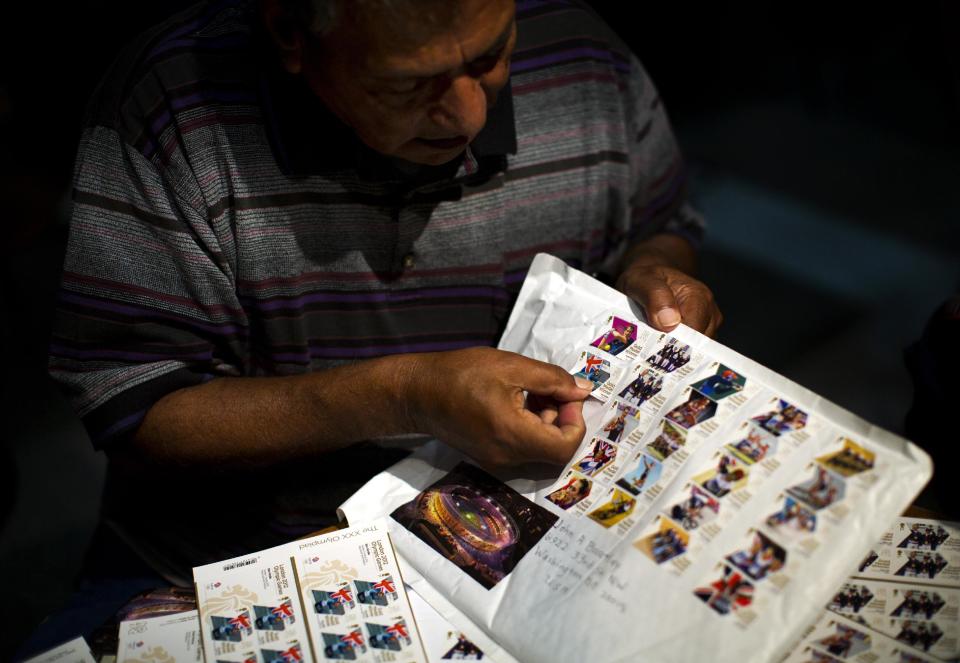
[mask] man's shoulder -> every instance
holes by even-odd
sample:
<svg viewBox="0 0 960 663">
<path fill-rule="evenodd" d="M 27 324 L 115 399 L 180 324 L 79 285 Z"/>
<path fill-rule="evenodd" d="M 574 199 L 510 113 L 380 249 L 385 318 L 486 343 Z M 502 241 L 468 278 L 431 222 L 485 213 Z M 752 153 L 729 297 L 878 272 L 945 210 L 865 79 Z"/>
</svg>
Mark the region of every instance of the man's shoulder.
<svg viewBox="0 0 960 663">
<path fill-rule="evenodd" d="M 514 64 L 523 64 L 530 58 L 542 65 L 553 65 L 565 61 L 564 56 L 585 59 L 592 58 L 601 62 L 609 62 L 613 59 L 627 62 L 630 56 L 629 49 L 616 33 L 590 5 L 579 0 L 520 0 L 517 4 L 518 37 Z"/>
<path fill-rule="evenodd" d="M 551 161 L 559 164 L 577 162 L 589 163 L 613 154 L 612 160 L 626 164 L 632 136 L 636 135 L 641 114 L 637 112 L 637 90 L 643 87 L 643 73 L 629 49 L 608 24 L 586 3 L 575 0 L 520 0 L 517 4 L 517 45 L 511 61 L 511 87 L 516 115 L 518 142 L 525 145 L 513 165 L 522 166 Z M 595 129 L 602 124 L 604 131 Z"/>
<path fill-rule="evenodd" d="M 255 85 L 251 77 L 253 41 L 250 1 L 238 0 L 232 2 L 203 2 L 189 8 L 139 35 L 124 47 L 92 96 L 85 120 L 85 126 L 100 126 L 116 130 L 124 141 L 143 151 L 185 115 L 202 113 L 202 107 L 227 102 L 254 101 Z"/>
<path fill-rule="evenodd" d="M 547 113 L 563 107 L 564 121 L 571 126 L 595 116 L 597 105 L 609 108 L 621 108 L 642 74 L 629 48 L 606 22 L 586 3 L 575 0 L 521 0 L 517 5 L 517 45 L 511 60 L 511 83 L 519 115 Z M 532 124 L 522 124 L 522 130 L 531 130 Z M 558 120 L 554 118 L 552 124 L 556 129 Z"/>
</svg>

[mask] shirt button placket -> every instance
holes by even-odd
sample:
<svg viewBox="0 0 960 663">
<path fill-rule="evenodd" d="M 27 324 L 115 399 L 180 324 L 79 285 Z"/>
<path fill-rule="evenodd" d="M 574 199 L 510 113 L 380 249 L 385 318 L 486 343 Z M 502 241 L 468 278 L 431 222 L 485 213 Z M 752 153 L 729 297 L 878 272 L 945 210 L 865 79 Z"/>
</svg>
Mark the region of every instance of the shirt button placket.
<svg viewBox="0 0 960 663">
<path fill-rule="evenodd" d="M 410 223 L 410 215 L 413 214 L 413 210 L 410 206 L 410 197 L 404 197 L 396 215 L 397 223 L 397 240 L 396 251 L 404 251 L 399 258 L 399 272 L 402 274 L 414 268 L 417 263 L 417 256 L 405 235 L 406 230 L 405 225 Z"/>
</svg>

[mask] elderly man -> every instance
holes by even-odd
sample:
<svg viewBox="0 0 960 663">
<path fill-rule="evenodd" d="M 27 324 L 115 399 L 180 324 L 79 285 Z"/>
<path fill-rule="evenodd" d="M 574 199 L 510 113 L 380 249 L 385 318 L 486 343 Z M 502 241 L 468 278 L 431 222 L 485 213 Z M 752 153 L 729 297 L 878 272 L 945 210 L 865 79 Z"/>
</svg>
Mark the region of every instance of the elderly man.
<svg viewBox="0 0 960 663">
<path fill-rule="evenodd" d="M 710 334 L 721 320 L 708 289 L 690 276 L 700 221 L 684 204 L 682 164 L 659 98 L 636 59 L 598 18 L 575 3 L 498 0 L 264 0 L 258 7 L 242 1 L 200 5 L 142 37 L 125 51 L 94 99 L 75 169 L 75 201 L 57 326 L 51 350 L 51 373 L 68 391 L 95 444 L 112 458 L 104 514 L 128 542 L 171 580 L 187 580 L 190 565 L 277 542 L 330 523 L 337 503 L 397 455 L 363 441 L 412 434 L 433 435 L 488 466 L 569 459 L 585 432 L 580 407 L 590 391 L 560 368 L 493 349 L 534 253 L 546 250 L 587 271 L 608 274 L 646 309 L 651 324 L 668 331 L 682 321 Z"/>
</svg>

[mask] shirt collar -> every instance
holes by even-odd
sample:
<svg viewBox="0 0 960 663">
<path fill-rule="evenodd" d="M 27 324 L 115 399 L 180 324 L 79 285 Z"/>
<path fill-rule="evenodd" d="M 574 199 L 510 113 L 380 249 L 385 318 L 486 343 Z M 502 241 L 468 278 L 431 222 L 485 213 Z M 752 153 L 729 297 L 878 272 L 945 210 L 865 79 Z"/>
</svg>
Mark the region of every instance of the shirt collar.
<svg viewBox="0 0 960 663">
<path fill-rule="evenodd" d="M 393 166 L 390 159 L 369 148 L 312 93 L 300 77 L 292 76 L 283 70 L 268 53 L 262 53 L 260 61 L 266 63 L 259 77 L 259 92 L 265 127 L 272 151 L 281 172 L 290 177 L 303 177 L 354 168 L 363 179 L 386 180 L 410 179 Z M 517 143 L 511 87 L 509 83 L 499 92 L 497 103 L 488 112 L 486 125 L 459 158 L 453 163 L 438 167 L 427 180 L 447 179 L 451 177 L 475 177 L 484 172 L 492 174 L 506 169 L 506 154 L 516 154 Z"/>
</svg>

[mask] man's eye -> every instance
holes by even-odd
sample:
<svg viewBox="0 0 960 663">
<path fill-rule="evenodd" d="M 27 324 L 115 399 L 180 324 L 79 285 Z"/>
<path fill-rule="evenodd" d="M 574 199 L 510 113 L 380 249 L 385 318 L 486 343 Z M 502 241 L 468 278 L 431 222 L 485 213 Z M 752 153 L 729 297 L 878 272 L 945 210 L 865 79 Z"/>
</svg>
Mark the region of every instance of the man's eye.
<svg viewBox="0 0 960 663">
<path fill-rule="evenodd" d="M 408 81 L 393 83 L 385 86 L 383 90 L 390 94 L 400 95 L 409 94 L 416 92 L 424 85 L 424 79 L 412 79 Z"/>
<path fill-rule="evenodd" d="M 483 56 L 469 63 L 468 68 L 469 72 L 475 76 L 482 75 L 492 70 L 500 63 L 503 58 L 505 48 L 502 47 L 495 52 Z"/>
<path fill-rule="evenodd" d="M 499 62 L 501 57 L 499 53 L 495 55 L 485 56 L 470 63 L 469 70 L 474 75 L 482 75 L 493 69 Z"/>
</svg>

